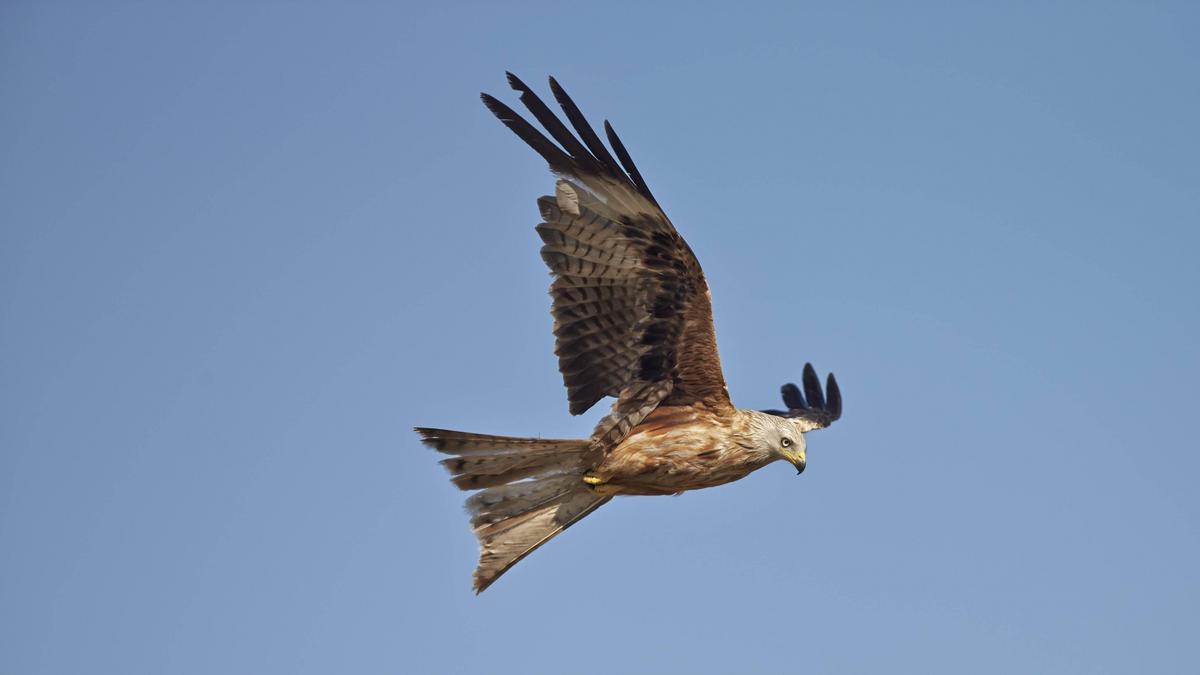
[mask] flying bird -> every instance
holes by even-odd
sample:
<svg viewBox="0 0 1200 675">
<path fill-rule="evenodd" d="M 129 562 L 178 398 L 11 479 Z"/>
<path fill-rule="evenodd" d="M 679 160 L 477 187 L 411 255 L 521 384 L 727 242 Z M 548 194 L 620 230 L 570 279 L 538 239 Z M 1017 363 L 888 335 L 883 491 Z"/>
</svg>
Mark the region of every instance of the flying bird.
<svg viewBox="0 0 1200 675">
<path fill-rule="evenodd" d="M 570 414 L 582 414 L 606 396 L 616 400 L 588 439 L 547 439 L 497 436 L 429 428 L 415 428 L 425 444 L 451 457 L 442 461 L 458 488 L 477 491 L 465 502 L 482 551 L 474 577 L 475 592 L 482 592 L 525 556 L 618 495 L 669 495 L 726 484 L 780 459 L 802 472 L 806 464 L 806 432 L 827 427 L 842 415 L 842 396 L 832 373 L 823 387 L 811 363 L 804 366 L 800 387 L 789 383 L 781 388 L 786 410 L 745 410 L 732 406 L 717 352 L 708 285 L 695 255 L 660 207 L 611 124 L 603 123 L 611 153 L 554 77 L 548 83 L 574 134 L 524 82 L 509 72 L 508 82 L 548 137 L 499 100 L 485 93 L 481 100 L 494 115 L 543 158 L 557 178 L 553 195 L 539 197 L 541 256 L 554 277 L 550 288 L 558 364 L 567 390 Z"/>
</svg>

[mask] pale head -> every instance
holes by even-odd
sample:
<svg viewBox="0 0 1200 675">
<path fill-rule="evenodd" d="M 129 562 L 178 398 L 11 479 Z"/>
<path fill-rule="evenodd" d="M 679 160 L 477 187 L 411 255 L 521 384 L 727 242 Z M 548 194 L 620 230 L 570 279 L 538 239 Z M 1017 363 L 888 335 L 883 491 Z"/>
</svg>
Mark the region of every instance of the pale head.
<svg viewBox="0 0 1200 675">
<path fill-rule="evenodd" d="M 764 444 L 769 446 L 774 458 L 785 460 L 795 468 L 798 474 L 803 472 L 806 465 L 806 440 L 804 434 L 805 428 L 795 421 L 789 419 L 766 415 L 770 423 L 763 439 Z"/>
</svg>

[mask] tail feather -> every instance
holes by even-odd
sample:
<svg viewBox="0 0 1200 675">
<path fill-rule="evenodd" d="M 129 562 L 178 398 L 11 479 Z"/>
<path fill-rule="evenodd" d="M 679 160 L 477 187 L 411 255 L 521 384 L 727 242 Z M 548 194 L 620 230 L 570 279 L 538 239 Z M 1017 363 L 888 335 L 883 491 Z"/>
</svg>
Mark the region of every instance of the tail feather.
<svg viewBox="0 0 1200 675">
<path fill-rule="evenodd" d="M 518 562 L 555 536 L 610 500 L 611 496 L 597 496 L 581 486 L 573 491 L 545 505 L 509 519 L 475 528 L 482 544 L 479 564 L 474 574 L 474 587 L 477 593 L 481 593 Z"/>
<path fill-rule="evenodd" d="M 476 593 L 483 591 L 511 567 L 557 534 L 593 511 L 612 497 L 594 495 L 581 480 L 588 467 L 590 440 L 540 439 L 494 436 L 430 428 L 416 428 L 425 444 L 437 450 L 454 456 L 441 462 L 452 473 L 452 481 L 463 490 L 481 489 L 467 500 L 466 506 L 481 547 L 480 561 L 473 577 Z"/>
<path fill-rule="evenodd" d="M 509 454 L 533 451 L 579 451 L 581 443 L 587 442 L 579 440 L 526 438 L 488 435 L 432 428 L 416 428 L 415 431 L 422 436 L 422 441 L 428 446 L 444 453 L 465 456 L 484 454 Z"/>
<path fill-rule="evenodd" d="M 452 475 L 452 481 L 462 490 L 479 489 L 503 485 L 522 479 L 533 477 L 547 473 L 568 471 L 578 467 L 579 461 L 576 456 L 544 451 L 532 451 L 528 453 L 485 455 L 449 458 L 440 462 Z"/>
<path fill-rule="evenodd" d="M 488 488 L 471 496 L 466 503 L 466 507 L 472 518 L 472 526 L 490 524 L 535 510 L 545 505 L 556 502 L 579 486 L 581 481 L 578 475 L 556 475 L 530 480 L 520 481 L 507 485 Z"/>
</svg>

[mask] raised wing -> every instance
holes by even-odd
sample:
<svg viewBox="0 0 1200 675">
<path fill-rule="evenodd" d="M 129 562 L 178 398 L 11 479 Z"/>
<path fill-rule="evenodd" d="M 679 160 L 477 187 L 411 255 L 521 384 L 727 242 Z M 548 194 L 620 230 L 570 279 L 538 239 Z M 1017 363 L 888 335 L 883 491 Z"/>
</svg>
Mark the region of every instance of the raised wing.
<svg viewBox="0 0 1200 675">
<path fill-rule="evenodd" d="M 717 409 L 731 408 L 717 352 L 708 287 L 697 259 L 659 206 L 608 121 L 604 128 L 617 160 L 609 152 L 574 103 L 552 77 L 549 86 L 578 137 L 520 80 L 510 73 L 507 78 L 528 110 L 554 140 L 550 140 L 513 110 L 488 94 L 481 94 L 486 107 L 546 160 L 558 178 L 555 194 L 537 200 L 544 222 L 536 227 L 544 243 L 541 255 L 555 277 L 551 287 L 557 353 L 572 415 L 583 413 L 605 396 L 618 396 L 613 413 L 600 424 L 594 438 L 617 440 L 660 403 L 683 404 L 702 402 Z"/>
<path fill-rule="evenodd" d="M 832 372 L 827 377 L 825 391 L 822 391 L 821 382 L 811 363 L 806 363 L 802 374 L 803 391 L 793 383 L 787 383 L 781 387 L 782 397 L 788 411 L 766 410 L 762 412 L 792 419 L 804 420 L 806 432 L 827 427 L 840 418 L 842 411 L 842 398 L 838 384 Z"/>
</svg>

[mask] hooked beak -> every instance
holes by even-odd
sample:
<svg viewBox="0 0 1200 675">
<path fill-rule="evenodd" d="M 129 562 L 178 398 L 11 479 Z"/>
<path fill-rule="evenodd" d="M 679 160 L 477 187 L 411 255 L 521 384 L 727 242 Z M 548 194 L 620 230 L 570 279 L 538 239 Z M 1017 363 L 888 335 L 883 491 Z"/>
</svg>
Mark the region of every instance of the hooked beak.
<svg viewBox="0 0 1200 675">
<path fill-rule="evenodd" d="M 797 469 L 797 475 L 801 474 L 804 470 L 806 465 L 806 457 L 803 453 L 798 455 L 788 456 L 785 458 Z"/>
</svg>

